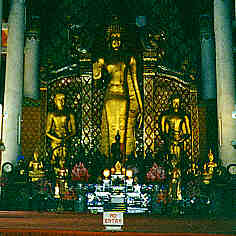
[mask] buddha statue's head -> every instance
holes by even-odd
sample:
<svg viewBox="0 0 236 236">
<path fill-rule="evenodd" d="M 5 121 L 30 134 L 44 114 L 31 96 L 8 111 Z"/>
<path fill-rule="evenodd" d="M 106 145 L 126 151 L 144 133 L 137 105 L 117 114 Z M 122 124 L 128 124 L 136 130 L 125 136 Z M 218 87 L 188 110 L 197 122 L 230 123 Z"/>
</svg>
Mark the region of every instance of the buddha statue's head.
<svg viewBox="0 0 236 236">
<path fill-rule="evenodd" d="M 211 163 L 214 159 L 214 156 L 211 150 L 211 148 L 208 154 L 208 158 Z"/>
<path fill-rule="evenodd" d="M 63 110 L 64 109 L 65 99 L 65 95 L 61 93 L 59 93 L 55 95 L 54 101 L 56 106 L 58 110 Z"/>
<path fill-rule="evenodd" d="M 125 25 L 121 25 L 120 18 L 119 16 L 115 15 L 114 14 L 111 18 L 110 25 L 109 25 L 105 28 L 106 32 L 105 32 L 107 44 L 108 48 L 109 48 L 116 52 L 117 51 L 124 47 L 123 43 L 124 34 L 126 30 L 124 26 Z"/>
<path fill-rule="evenodd" d="M 118 51 L 121 45 L 120 33 L 112 33 L 111 36 L 111 46 L 113 50 Z"/>
<path fill-rule="evenodd" d="M 119 144 L 120 140 L 120 136 L 119 131 L 118 129 L 116 136 L 115 137 L 116 142 L 118 142 Z"/>
<path fill-rule="evenodd" d="M 35 161 L 38 161 L 38 158 L 39 154 L 37 150 L 35 150 L 33 156 Z"/>
<path fill-rule="evenodd" d="M 179 109 L 180 102 L 180 98 L 176 97 L 174 97 L 172 101 L 172 106 L 175 112 L 177 112 Z"/>
</svg>

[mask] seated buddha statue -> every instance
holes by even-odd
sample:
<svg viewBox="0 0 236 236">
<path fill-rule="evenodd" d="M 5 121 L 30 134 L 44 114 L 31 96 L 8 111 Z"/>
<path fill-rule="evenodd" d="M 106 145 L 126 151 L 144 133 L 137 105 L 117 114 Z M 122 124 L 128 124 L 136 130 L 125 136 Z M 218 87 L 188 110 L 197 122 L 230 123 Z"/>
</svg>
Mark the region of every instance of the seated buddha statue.
<svg viewBox="0 0 236 236">
<path fill-rule="evenodd" d="M 120 162 L 118 160 L 115 165 L 115 174 L 121 174 L 121 171 L 122 167 Z"/>
<path fill-rule="evenodd" d="M 174 94 L 171 98 L 170 102 L 172 107 L 168 110 L 163 112 L 160 117 L 159 119 L 160 125 L 160 133 L 165 145 L 166 145 L 167 149 L 167 155 L 171 156 L 177 160 L 179 162 L 181 161 L 181 157 L 184 153 L 186 150 L 186 143 L 189 138 L 190 138 L 191 132 L 191 128 L 190 119 L 188 115 L 184 111 L 180 109 L 181 100 L 179 96 L 180 95 Z"/>
<path fill-rule="evenodd" d="M 205 184 L 209 184 L 213 176 L 214 171 L 214 168 L 218 167 L 217 166 L 217 165 L 214 161 L 214 156 L 211 150 L 211 148 L 208 154 L 208 162 L 204 164 L 204 170 L 202 175 L 203 177 L 203 181 Z"/>
<path fill-rule="evenodd" d="M 35 151 L 33 156 L 33 160 L 30 161 L 29 166 L 29 177 L 30 177 L 32 182 L 38 181 L 38 180 L 44 176 L 43 166 L 42 161 L 39 160 L 38 155 L 39 157 L 38 151 Z"/>
<path fill-rule="evenodd" d="M 51 164 L 55 165 L 57 161 L 66 159 L 68 150 L 68 143 L 71 137 L 73 137 L 76 133 L 76 127 L 74 114 L 71 113 L 66 109 L 65 104 L 66 99 L 65 94 L 61 93 L 57 93 L 54 97 L 55 108 L 54 111 L 48 112 L 46 123 L 46 135 L 49 139 L 52 153 L 51 162 Z"/>
<path fill-rule="evenodd" d="M 212 174 L 213 176 L 214 168 L 218 166 L 217 165 L 214 161 L 214 157 L 212 152 L 210 148 L 210 151 L 208 155 L 208 157 L 209 161 L 207 167 L 208 165 L 208 172 L 211 176 Z"/>
<path fill-rule="evenodd" d="M 187 170 L 187 174 L 192 174 L 194 176 L 198 176 L 199 174 L 198 164 L 197 166 L 196 163 L 192 163 L 190 168 Z"/>
<path fill-rule="evenodd" d="M 55 174 L 57 179 L 60 179 L 64 181 L 68 175 L 68 170 L 69 169 L 65 168 L 65 161 L 64 159 L 60 159 L 58 163 L 58 166 L 55 166 L 54 169 Z"/>
<path fill-rule="evenodd" d="M 120 161 L 122 161 L 122 154 L 120 140 L 120 135 L 118 130 L 117 133 L 115 137 L 115 141 L 116 142 L 112 143 L 111 148 L 111 153 L 113 160 Z"/>
</svg>

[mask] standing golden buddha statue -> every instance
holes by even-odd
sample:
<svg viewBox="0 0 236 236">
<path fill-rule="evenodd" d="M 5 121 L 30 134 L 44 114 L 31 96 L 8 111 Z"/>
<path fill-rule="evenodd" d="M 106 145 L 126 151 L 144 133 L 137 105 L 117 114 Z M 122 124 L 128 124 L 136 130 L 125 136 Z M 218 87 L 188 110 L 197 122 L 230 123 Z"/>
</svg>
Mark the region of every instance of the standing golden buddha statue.
<svg viewBox="0 0 236 236">
<path fill-rule="evenodd" d="M 126 155 L 128 155 L 135 151 L 135 124 L 138 117 L 141 125 L 142 101 L 137 80 L 136 67 L 136 60 L 134 56 L 123 55 L 120 53 L 121 43 L 121 36 L 119 32 L 111 32 L 109 37 L 110 39 L 110 45 L 111 51 L 106 57 L 98 59 L 93 65 L 93 78 L 97 80 L 102 78 L 104 69 L 108 74 L 110 79 L 105 93 L 104 103 L 102 112 L 101 135 L 101 153 L 105 154 L 107 157 L 111 157 L 111 146 L 115 141 L 115 137 L 119 131 L 121 152 Z"/>
</svg>

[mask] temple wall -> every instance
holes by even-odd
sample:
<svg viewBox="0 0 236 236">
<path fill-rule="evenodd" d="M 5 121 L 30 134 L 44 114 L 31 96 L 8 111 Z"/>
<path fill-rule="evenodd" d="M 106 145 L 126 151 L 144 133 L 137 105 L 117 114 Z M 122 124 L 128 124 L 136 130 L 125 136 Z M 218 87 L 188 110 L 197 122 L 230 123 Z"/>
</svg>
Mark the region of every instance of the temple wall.
<svg viewBox="0 0 236 236">
<path fill-rule="evenodd" d="M 21 140 L 22 154 L 26 159 L 30 159 L 33 155 L 34 150 L 38 143 L 40 139 L 41 131 L 40 127 L 41 117 L 41 110 L 40 106 L 36 106 L 38 107 L 23 107 L 22 113 L 22 117 L 21 134 Z"/>
<path fill-rule="evenodd" d="M 201 106 L 198 108 L 199 114 L 199 142 L 200 156 L 200 160 L 206 159 L 208 154 L 208 148 L 209 150 L 207 139 L 207 121 L 206 117 L 207 111 L 205 106 Z"/>
</svg>

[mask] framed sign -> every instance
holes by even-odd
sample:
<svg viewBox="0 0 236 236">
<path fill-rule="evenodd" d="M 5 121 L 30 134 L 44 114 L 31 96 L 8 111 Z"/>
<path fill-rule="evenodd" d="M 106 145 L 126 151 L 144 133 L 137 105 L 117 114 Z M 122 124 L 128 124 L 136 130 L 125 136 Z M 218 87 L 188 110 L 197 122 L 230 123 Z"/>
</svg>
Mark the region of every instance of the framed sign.
<svg viewBox="0 0 236 236">
<path fill-rule="evenodd" d="M 105 225 L 105 229 L 107 230 L 111 230 L 111 231 L 115 230 L 119 230 L 120 232 L 121 228 L 122 224 L 123 226 L 123 212 L 103 212 L 103 225 Z"/>
</svg>

